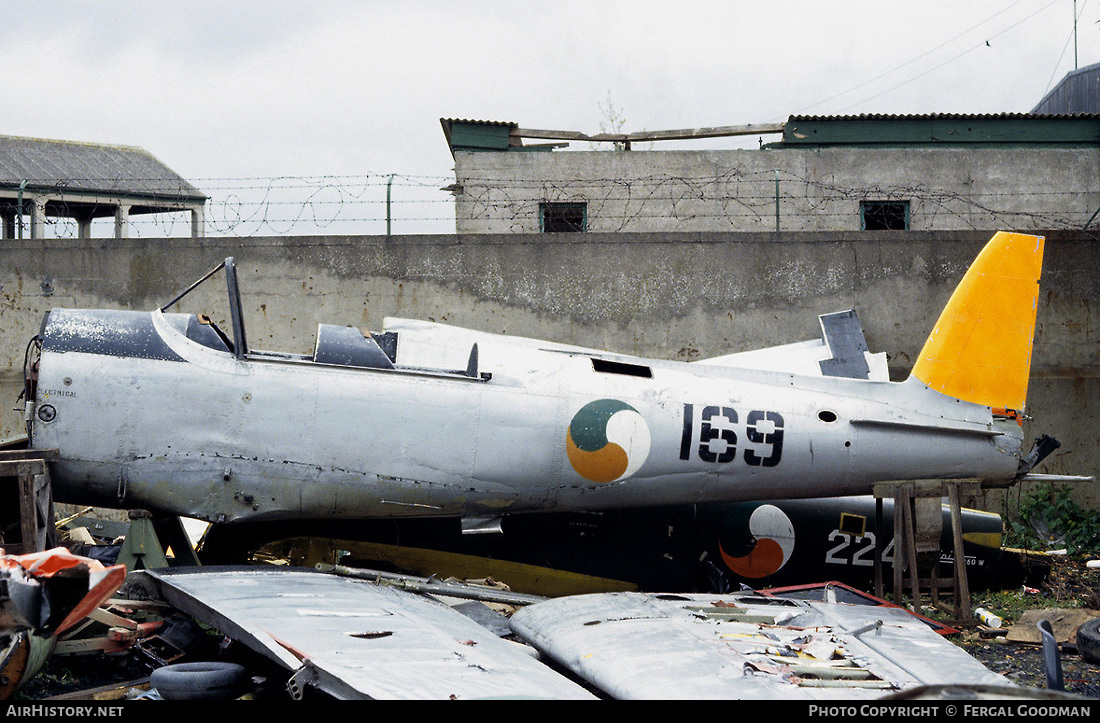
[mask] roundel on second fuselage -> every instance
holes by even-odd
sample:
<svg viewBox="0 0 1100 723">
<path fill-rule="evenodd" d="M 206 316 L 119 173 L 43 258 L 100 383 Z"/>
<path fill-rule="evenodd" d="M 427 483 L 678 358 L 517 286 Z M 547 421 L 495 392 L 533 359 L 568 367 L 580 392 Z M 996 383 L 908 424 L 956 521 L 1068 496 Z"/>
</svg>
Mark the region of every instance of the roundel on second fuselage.
<svg viewBox="0 0 1100 723">
<path fill-rule="evenodd" d="M 726 519 L 720 532 L 719 551 L 724 562 L 729 569 L 741 577 L 753 579 L 766 577 L 779 571 L 789 560 L 794 551 L 795 535 L 792 522 L 780 508 L 769 504 L 746 503 L 735 508 Z"/>
</svg>

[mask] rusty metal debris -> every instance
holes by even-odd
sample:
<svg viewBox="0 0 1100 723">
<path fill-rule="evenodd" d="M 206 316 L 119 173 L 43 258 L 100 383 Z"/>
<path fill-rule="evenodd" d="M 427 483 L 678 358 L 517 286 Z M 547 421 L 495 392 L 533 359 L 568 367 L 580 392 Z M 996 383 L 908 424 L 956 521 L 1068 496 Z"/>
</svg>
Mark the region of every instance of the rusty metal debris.
<svg viewBox="0 0 1100 723">
<path fill-rule="evenodd" d="M 0 700 L 9 697 L 41 670 L 56 643 L 57 636 L 79 624 L 124 582 L 126 571 L 124 566 L 105 566 L 96 560 L 74 555 L 61 547 L 46 551 L 21 555 L 0 555 Z"/>
<path fill-rule="evenodd" d="M 1008 686 L 1008 680 L 993 673 L 903 609 L 891 607 L 867 607 L 817 601 L 791 600 L 747 594 L 729 596 L 610 593 L 556 599 L 523 608 L 512 617 L 512 629 L 550 658 L 615 699 L 690 698 L 813 699 L 820 698 L 872 698 L 914 687 L 947 683 Z"/>
</svg>

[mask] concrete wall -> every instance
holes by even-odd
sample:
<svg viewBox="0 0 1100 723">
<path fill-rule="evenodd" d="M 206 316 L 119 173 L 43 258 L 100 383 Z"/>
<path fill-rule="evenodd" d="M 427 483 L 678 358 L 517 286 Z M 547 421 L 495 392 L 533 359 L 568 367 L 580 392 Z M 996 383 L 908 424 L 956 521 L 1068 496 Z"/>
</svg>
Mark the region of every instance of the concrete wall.
<svg viewBox="0 0 1100 723">
<path fill-rule="evenodd" d="M 697 151 L 456 152 L 456 179 L 463 191 L 455 197 L 457 233 L 539 233 L 539 202 L 587 202 L 590 232 L 776 231 L 776 195 L 779 199 L 779 231 L 860 230 L 860 201 L 910 201 L 912 230 L 941 230 L 1082 228 L 1100 205 L 1100 149 L 950 148 L 849 148 Z"/>
<path fill-rule="evenodd" d="M 872 351 L 888 351 L 893 378 L 903 379 L 951 291 L 990 234 L 984 233 L 865 232 L 781 234 L 559 234 L 476 236 L 319 237 L 88 240 L 70 239 L 5 242 L 0 253 L 0 438 L 21 433 L 21 416 L 17 409 L 25 345 L 38 330 L 42 314 L 51 307 L 155 309 L 230 254 L 238 261 L 250 345 L 269 350 L 310 353 L 317 323 L 353 324 L 379 330 L 384 316 L 422 318 L 495 332 L 534 337 L 654 357 L 688 360 L 819 337 L 818 314 L 855 307 Z M 1039 472 L 1100 475 L 1100 321 L 1092 319 L 1090 306 L 1100 298 L 1100 241 L 1080 232 L 1049 232 L 1029 400 L 1029 433 L 1055 435 L 1064 445 Z M 219 285 L 186 309 L 225 319 L 223 291 Z M 1081 499 L 1099 509 L 1100 491 L 1095 484 L 1081 491 Z"/>
</svg>

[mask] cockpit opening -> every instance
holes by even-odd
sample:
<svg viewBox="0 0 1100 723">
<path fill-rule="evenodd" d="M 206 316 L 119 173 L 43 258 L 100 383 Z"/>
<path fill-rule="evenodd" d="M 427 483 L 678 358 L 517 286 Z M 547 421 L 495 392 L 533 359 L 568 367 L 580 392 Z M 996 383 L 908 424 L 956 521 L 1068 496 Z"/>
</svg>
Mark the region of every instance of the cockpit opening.
<svg viewBox="0 0 1100 723">
<path fill-rule="evenodd" d="M 398 364 L 398 332 L 377 333 L 351 326 L 319 324 L 312 355 L 296 354 L 251 349 L 247 346 L 239 286 L 234 259 L 230 256 L 159 309 L 171 325 L 191 340 L 208 348 L 232 354 L 239 359 L 308 362 L 325 365 L 384 370 L 399 370 L 458 376 L 486 381 L 491 378 L 491 374 L 479 371 L 477 344 L 473 345 L 466 368 L 450 370 L 403 366 Z M 207 313 L 189 314 L 166 312 L 222 269 L 225 273 L 229 305 L 228 312 L 230 333 L 223 329 Z"/>
</svg>

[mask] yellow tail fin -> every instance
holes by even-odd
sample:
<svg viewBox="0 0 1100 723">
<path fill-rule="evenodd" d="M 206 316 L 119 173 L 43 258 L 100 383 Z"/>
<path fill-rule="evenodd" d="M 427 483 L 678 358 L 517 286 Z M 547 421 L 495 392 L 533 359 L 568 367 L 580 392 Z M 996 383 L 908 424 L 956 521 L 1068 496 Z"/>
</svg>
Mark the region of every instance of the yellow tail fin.
<svg viewBox="0 0 1100 723">
<path fill-rule="evenodd" d="M 912 375 L 933 389 L 958 399 L 997 408 L 1023 411 L 1025 403 L 1029 376 L 1044 240 L 1041 236 L 998 232 L 979 254 L 952 295 L 914 365 Z"/>
</svg>

